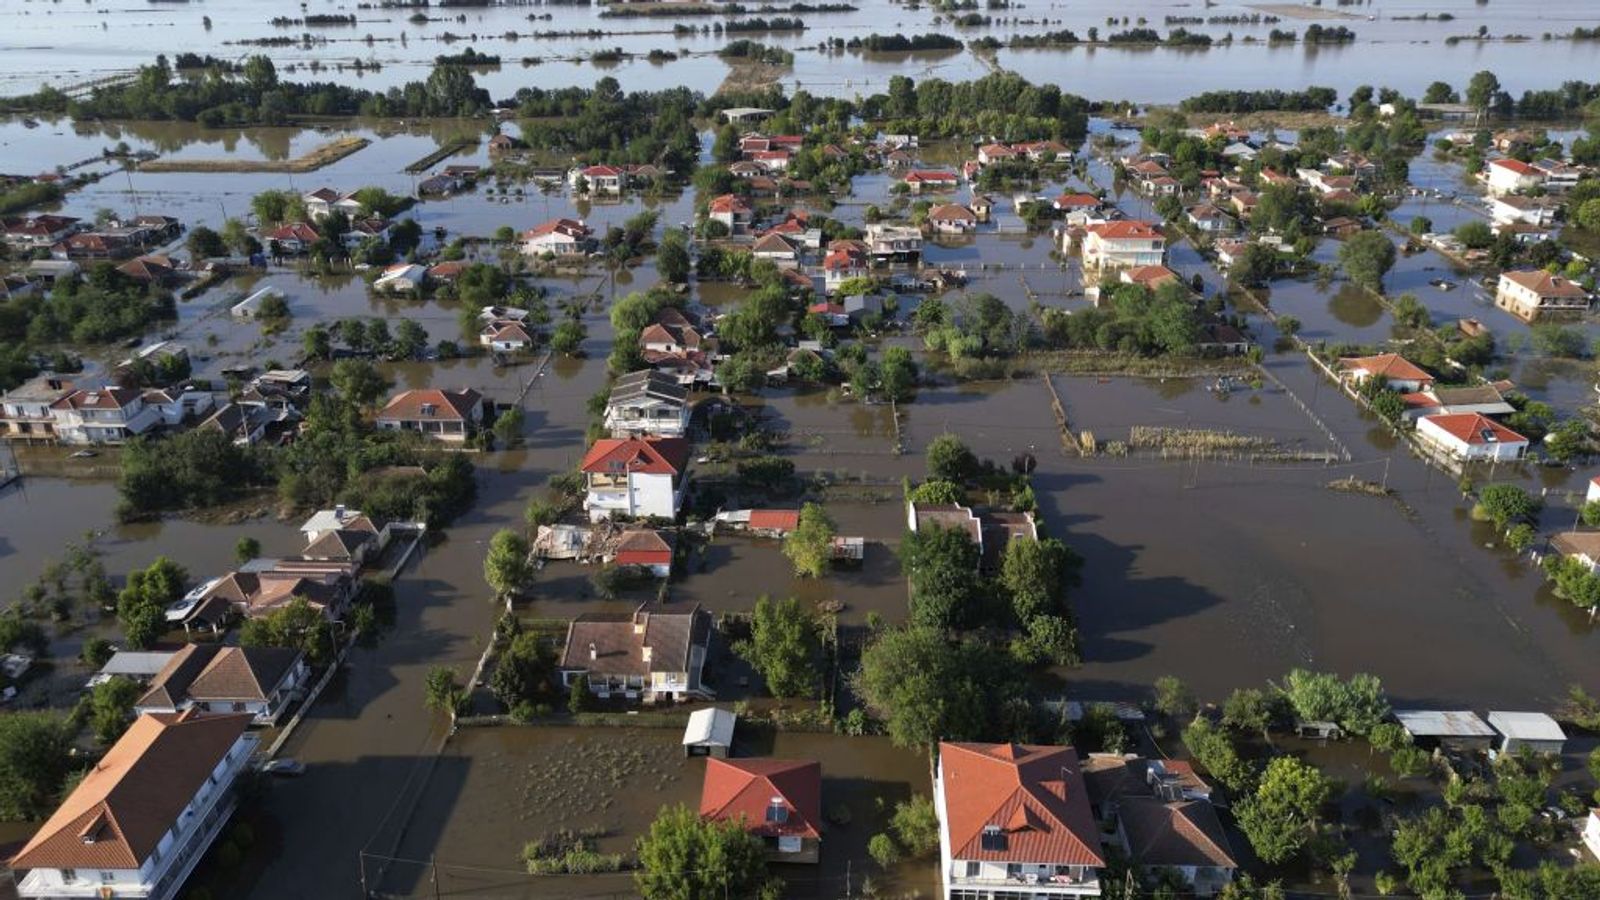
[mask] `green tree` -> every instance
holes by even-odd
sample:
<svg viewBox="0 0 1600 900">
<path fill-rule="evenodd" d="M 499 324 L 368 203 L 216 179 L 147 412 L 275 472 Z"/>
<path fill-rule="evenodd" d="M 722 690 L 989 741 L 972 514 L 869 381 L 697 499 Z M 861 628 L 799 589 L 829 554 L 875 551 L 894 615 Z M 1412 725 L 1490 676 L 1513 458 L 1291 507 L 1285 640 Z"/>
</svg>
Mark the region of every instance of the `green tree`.
<svg viewBox="0 0 1600 900">
<path fill-rule="evenodd" d="M 1164 675 L 1157 678 L 1154 684 L 1154 705 L 1157 712 L 1171 720 L 1181 722 L 1192 718 L 1197 708 L 1197 702 L 1193 694 L 1180 678 L 1170 675 Z"/>
<path fill-rule="evenodd" d="M 437 712 L 460 713 L 466 705 L 467 693 L 457 680 L 454 670 L 446 666 L 437 666 L 430 669 L 425 676 L 424 693 L 424 704 L 427 709 Z"/>
<path fill-rule="evenodd" d="M 336 362 L 329 376 L 330 383 L 342 396 L 361 407 L 371 407 L 383 394 L 390 384 L 369 361 L 357 359 L 343 359 Z"/>
<path fill-rule="evenodd" d="M 89 696 L 89 724 L 98 741 L 104 745 L 109 745 L 116 741 L 128 727 L 131 721 L 134 705 L 143 692 L 139 684 L 132 679 L 116 676 L 95 686 Z"/>
<path fill-rule="evenodd" d="M 235 546 L 235 561 L 242 564 L 261 556 L 261 543 L 253 537 L 247 536 L 239 539 Z"/>
<path fill-rule="evenodd" d="M 819 578 L 826 574 L 831 564 L 833 553 L 833 540 L 836 534 L 836 527 L 821 504 L 805 503 L 800 510 L 798 526 L 785 537 L 783 550 L 794 566 L 797 576 Z"/>
<path fill-rule="evenodd" d="M 1359 673 L 1344 681 L 1334 674 L 1313 672 L 1297 668 L 1287 673 L 1282 690 L 1297 718 L 1306 721 L 1332 721 L 1351 734 L 1364 736 L 1388 715 L 1389 706 L 1380 681 L 1375 676 Z"/>
<path fill-rule="evenodd" d="M 1081 558 L 1054 537 L 1034 541 L 1012 541 L 1007 544 L 1002 559 L 999 581 L 1010 598 L 1012 611 L 1017 621 L 1025 626 L 1039 615 L 1059 615 L 1067 610 L 1066 589 L 1081 563 Z"/>
<path fill-rule="evenodd" d="M 788 698 L 810 697 L 816 694 L 820 677 L 818 666 L 820 651 L 815 622 L 794 597 L 776 603 L 763 595 L 757 602 L 751 623 L 751 637 L 735 645 L 736 652 L 750 663 L 761 675 L 770 693 L 775 697 Z"/>
<path fill-rule="evenodd" d="M 657 246 L 656 262 L 658 275 L 665 281 L 679 284 L 687 282 L 692 265 L 687 243 L 681 232 L 668 229 Z"/>
<path fill-rule="evenodd" d="M 766 849 L 762 840 L 738 822 L 706 819 L 686 805 L 678 804 L 661 809 L 648 832 L 635 843 L 639 867 L 634 880 L 643 900 L 704 900 L 721 897 L 757 897 L 766 895 Z"/>
<path fill-rule="evenodd" d="M 403 318 L 397 324 L 390 351 L 395 358 L 407 360 L 415 359 L 421 356 L 428 346 L 428 334 L 421 324 L 410 318 Z"/>
<path fill-rule="evenodd" d="M 909 800 L 897 802 L 890 820 L 890 827 L 906 856 L 919 857 L 932 853 L 939 848 L 939 822 L 934 802 L 927 795 L 915 794 Z"/>
<path fill-rule="evenodd" d="M 1259 858 L 1271 865 L 1278 865 L 1291 859 L 1305 846 L 1315 832 L 1320 807 L 1332 797 L 1333 785 L 1316 768 L 1294 757 L 1280 755 L 1269 762 L 1254 793 L 1235 803 L 1236 818 Z"/>
<path fill-rule="evenodd" d="M 165 608 L 183 597 L 188 579 L 188 572 L 166 556 L 157 558 L 147 569 L 130 572 L 125 586 L 118 596 L 117 616 L 124 633 L 125 643 L 132 649 L 143 649 L 155 642 L 166 631 Z"/>
<path fill-rule="evenodd" d="M 1528 520 L 1537 512 L 1541 505 L 1540 501 L 1518 485 L 1507 483 L 1495 483 L 1479 489 L 1473 512 L 1475 516 L 1492 522 L 1502 531 L 1514 523 Z"/>
<path fill-rule="evenodd" d="M 884 398 L 898 402 L 903 402 L 909 399 L 918 382 L 919 376 L 917 366 L 908 349 L 900 346 L 892 346 L 884 350 L 879 370 L 879 387 Z"/>
<path fill-rule="evenodd" d="M 495 669 L 489 680 L 489 687 L 499 701 L 509 709 L 535 700 L 549 692 L 556 672 L 556 658 L 536 632 L 528 632 L 515 636 L 497 661 Z"/>
<path fill-rule="evenodd" d="M 962 504 L 966 502 L 965 492 L 961 486 L 953 482 L 936 480 L 928 480 L 907 491 L 907 501 L 921 505 L 939 505 Z"/>
<path fill-rule="evenodd" d="M 911 621 L 915 624 L 943 630 L 961 629 L 977 623 L 983 598 L 977 571 L 979 551 L 971 536 L 963 529 L 935 527 L 908 533 L 900 546 L 902 567 L 911 585 Z"/>
<path fill-rule="evenodd" d="M 522 535 L 512 529 L 501 529 L 492 536 L 484 564 L 484 578 L 495 593 L 496 600 L 515 596 L 533 575 L 529 559 L 529 545 Z"/>
<path fill-rule="evenodd" d="M 42 820 L 54 807 L 72 762 L 71 753 L 73 734 L 63 719 L 51 713 L 17 711 L 0 715 L 0 819 L 13 822 Z"/>
<path fill-rule="evenodd" d="M 227 246 L 221 235 L 211 228 L 204 226 L 195 226 L 188 234 L 185 245 L 190 254 L 197 260 L 226 256 L 228 252 Z"/>
<path fill-rule="evenodd" d="M 573 677 L 568 686 L 568 712 L 575 716 L 584 711 L 590 706 L 591 696 L 587 675 L 579 674 Z"/>
<path fill-rule="evenodd" d="M 1492 71 L 1483 70 L 1474 74 L 1469 81 L 1465 93 L 1466 101 L 1481 114 L 1487 112 L 1494 102 L 1501 89 L 1500 81 Z"/>
<path fill-rule="evenodd" d="M 583 341 L 587 335 L 586 327 L 581 322 L 568 319 L 558 324 L 551 334 L 550 347 L 554 352 L 567 356 L 577 355 Z"/>
<path fill-rule="evenodd" d="M 1260 733 L 1266 740 L 1272 725 L 1278 718 L 1276 706 L 1268 692 L 1255 688 L 1235 689 L 1224 702 L 1222 723 L 1227 727 L 1239 731 Z"/>
<path fill-rule="evenodd" d="M 1339 259 L 1347 276 L 1353 283 L 1373 291 L 1381 291 L 1384 276 L 1393 266 L 1397 255 L 1395 245 L 1386 234 L 1380 231 L 1364 231 L 1350 237 L 1339 248 Z"/>
<path fill-rule="evenodd" d="M 1202 717 L 1194 720 L 1182 731 L 1182 740 L 1194 759 L 1223 786 L 1238 795 L 1248 792 L 1254 780 L 1254 771 L 1249 762 L 1241 757 L 1233 743 L 1225 732 L 1216 728 L 1208 719 Z"/>
<path fill-rule="evenodd" d="M 1574 221 L 1581 227 L 1587 230 L 1600 232 L 1600 197 L 1586 201 L 1579 206 L 1574 216 Z"/>
<path fill-rule="evenodd" d="M 1021 687 L 1021 675 L 1007 654 L 997 654 L 979 644 L 949 642 L 936 630 L 914 626 L 883 631 L 866 649 L 854 681 L 856 693 L 871 712 L 885 724 L 886 731 L 897 745 L 905 747 L 926 747 L 941 739 L 972 740 L 990 734 L 991 718 Z"/>
<path fill-rule="evenodd" d="M 302 336 L 302 350 L 308 358 L 315 360 L 328 360 L 332 354 L 332 342 L 327 329 L 319 325 L 314 325 L 307 329 Z"/>
<path fill-rule="evenodd" d="M 1234 284 L 1249 287 L 1266 285 L 1276 274 L 1279 264 L 1277 251 L 1265 245 L 1253 242 L 1248 244 L 1228 269 L 1228 280 Z"/>
<path fill-rule="evenodd" d="M 929 478 L 964 484 L 976 476 L 979 468 L 979 460 L 957 435 L 946 433 L 934 438 L 929 444 L 925 453 Z"/>
<path fill-rule="evenodd" d="M 304 597 L 294 596 L 287 604 L 267 615 L 247 619 L 240 630 L 240 643 L 244 646 L 260 646 L 283 647 L 298 649 L 315 665 L 331 661 L 333 650 L 333 632 L 328 618 Z"/>
</svg>

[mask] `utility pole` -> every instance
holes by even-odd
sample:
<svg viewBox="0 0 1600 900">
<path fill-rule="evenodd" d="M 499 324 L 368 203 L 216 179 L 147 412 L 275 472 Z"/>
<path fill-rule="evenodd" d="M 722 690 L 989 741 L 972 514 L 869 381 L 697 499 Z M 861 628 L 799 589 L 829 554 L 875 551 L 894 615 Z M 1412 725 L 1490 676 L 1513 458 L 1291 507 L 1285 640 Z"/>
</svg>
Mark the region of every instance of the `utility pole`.
<svg viewBox="0 0 1600 900">
<path fill-rule="evenodd" d="M 1385 457 L 1384 464 L 1384 472 L 1382 480 L 1382 489 L 1386 494 L 1388 489 L 1387 487 L 1389 475 L 1390 463 L 1392 459 L 1392 455 L 1391 457 Z"/>
<path fill-rule="evenodd" d="M 431 879 L 433 884 L 435 900 L 439 900 L 440 894 L 436 856 L 430 854 Z"/>
</svg>

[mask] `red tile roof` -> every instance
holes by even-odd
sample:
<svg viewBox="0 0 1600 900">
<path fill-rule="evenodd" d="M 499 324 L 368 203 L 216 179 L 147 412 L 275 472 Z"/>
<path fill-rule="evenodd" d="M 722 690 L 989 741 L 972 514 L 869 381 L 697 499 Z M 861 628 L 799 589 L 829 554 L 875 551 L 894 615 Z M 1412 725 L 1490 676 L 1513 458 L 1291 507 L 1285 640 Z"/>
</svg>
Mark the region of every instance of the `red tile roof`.
<svg viewBox="0 0 1600 900">
<path fill-rule="evenodd" d="M 1137 220 L 1118 220 L 1110 222 L 1088 225 L 1087 232 L 1098 235 L 1104 240 L 1128 240 L 1132 239 L 1149 240 L 1161 238 L 1163 234 L 1156 226 L 1148 222 Z"/>
<path fill-rule="evenodd" d="M 958 178 L 956 174 L 947 171 L 929 170 L 914 170 L 906 175 L 904 179 L 908 183 L 931 182 L 956 182 Z"/>
<path fill-rule="evenodd" d="M 603 439 L 596 441 L 582 461 L 581 469 L 586 473 L 605 474 L 620 471 L 648 474 L 681 474 L 687 465 L 690 448 L 689 442 L 681 438 L 650 438 Z"/>
<path fill-rule="evenodd" d="M 535 238 L 557 233 L 580 239 L 588 237 L 592 234 L 592 230 L 581 221 L 564 218 L 558 218 L 543 223 L 522 233 L 521 238 L 526 239 Z"/>
<path fill-rule="evenodd" d="M 1579 285 L 1561 276 L 1553 274 L 1541 269 L 1536 270 L 1516 271 L 1501 273 L 1503 278 L 1535 293 L 1542 298 L 1550 297 L 1580 299 L 1587 296 L 1587 292 Z"/>
<path fill-rule="evenodd" d="M 636 565 L 641 566 L 670 565 L 673 557 L 673 546 L 659 532 L 649 529 L 635 529 L 624 532 L 618 539 L 615 549 L 614 562 L 619 565 Z"/>
<path fill-rule="evenodd" d="M 1528 443 L 1528 438 L 1479 413 L 1431 415 L 1422 419 L 1451 436 L 1469 445 Z"/>
<path fill-rule="evenodd" d="M 1058 196 L 1054 201 L 1055 206 L 1062 209 L 1091 208 L 1097 208 L 1102 204 L 1099 198 L 1087 193 L 1075 193 Z"/>
<path fill-rule="evenodd" d="M 729 213 L 750 212 L 750 207 L 743 199 L 733 194 L 725 194 L 712 199 L 708 206 L 710 213 Z"/>
<path fill-rule="evenodd" d="M 1496 159 L 1489 164 L 1492 166 L 1498 166 L 1513 172 L 1519 175 L 1538 175 L 1541 173 L 1531 165 L 1515 159 Z"/>
<path fill-rule="evenodd" d="M 765 837 L 820 838 L 821 774 L 818 762 L 764 758 L 726 760 L 708 757 L 700 805 L 700 815 L 718 821 L 742 821 L 746 831 Z M 786 812 L 781 823 L 769 814 L 769 808 L 779 806 Z"/>
<path fill-rule="evenodd" d="M 416 389 L 402 392 L 391 399 L 377 417 L 381 420 L 414 420 L 424 418 L 439 420 L 467 420 L 481 400 L 481 395 L 474 390 L 466 389 L 451 391 L 436 389 Z M 433 414 L 424 415 L 423 406 L 431 406 L 434 410 Z"/>
<path fill-rule="evenodd" d="M 1367 357 L 1343 358 L 1339 360 L 1340 367 L 1347 372 L 1363 371 L 1372 377 L 1379 377 L 1386 380 L 1417 381 L 1430 385 L 1435 379 L 1424 370 L 1397 354 L 1390 353 Z"/>
<path fill-rule="evenodd" d="M 799 510 L 761 509 L 751 509 L 748 527 L 752 529 L 788 532 L 794 530 L 798 527 L 800 515 Z"/>
<path fill-rule="evenodd" d="M 1103 867 L 1098 828 L 1093 818 L 1075 751 L 1071 747 L 940 742 L 940 765 L 950 846 L 953 858 L 967 860 L 1015 861 Z M 1004 849 L 984 847 L 983 832 L 992 825 L 1004 836 Z"/>
</svg>

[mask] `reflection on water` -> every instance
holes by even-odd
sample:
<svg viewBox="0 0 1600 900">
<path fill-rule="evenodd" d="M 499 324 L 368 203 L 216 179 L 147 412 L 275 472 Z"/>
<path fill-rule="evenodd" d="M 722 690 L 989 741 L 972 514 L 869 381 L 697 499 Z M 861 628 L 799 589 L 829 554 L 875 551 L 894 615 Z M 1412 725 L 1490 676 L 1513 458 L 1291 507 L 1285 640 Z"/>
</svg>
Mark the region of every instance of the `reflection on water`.
<svg viewBox="0 0 1600 900">
<path fill-rule="evenodd" d="M 1365 290 L 1354 285 L 1346 283 L 1328 301 L 1328 310 L 1339 322 L 1359 328 L 1367 328 L 1377 323 L 1386 313 L 1381 303 Z"/>
</svg>

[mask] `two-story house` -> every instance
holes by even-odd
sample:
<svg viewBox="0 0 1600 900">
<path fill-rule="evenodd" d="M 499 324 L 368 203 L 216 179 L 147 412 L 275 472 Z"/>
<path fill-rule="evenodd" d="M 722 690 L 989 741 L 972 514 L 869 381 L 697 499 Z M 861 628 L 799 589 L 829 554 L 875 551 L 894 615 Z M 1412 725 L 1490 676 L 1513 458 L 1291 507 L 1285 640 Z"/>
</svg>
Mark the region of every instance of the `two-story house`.
<svg viewBox="0 0 1600 900">
<path fill-rule="evenodd" d="M 690 449 L 689 442 L 682 438 L 630 437 L 598 439 L 585 456 L 580 467 L 587 480 L 585 507 L 592 521 L 601 521 L 613 516 L 675 518 L 682 500 Z"/>
<path fill-rule="evenodd" d="M 864 238 L 870 254 L 873 259 L 880 262 L 914 262 L 921 256 L 923 239 L 919 229 L 907 226 L 874 223 L 866 226 Z"/>
<path fill-rule="evenodd" d="M 593 232 L 582 220 L 560 218 L 545 222 L 520 234 L 523 253 L 532 256 L 548 254 L 559 256 L 577 255 L 587 252 L 594 245 Z"/>
<path fill-rule="evenodd" d="M 1101 896 L 1098 870 L 1104 866 L 1099 827 L 1092 814 L 1076 752 L 1071 747 L 941 742 L 934 784 L 935 805 L 940 823 L 940 868 L 943 900 L 1008 900 L 1012 898 L 1076 898 Z"/>
<path fill-rule="evenodd" d="M 90 389 L 77 389 L 52 403 L 51 408 L 56 436 L 63 443 L 79 445 L 124 443 L 131 438 L 145 433 L 161 424 L 164 417 L 159 409 L 146 403 L 143 393 L 136 388 L 107 387 Z"/>
<path fill-rule="evenodd" d="M 248 731 L 249 715 L 201 716 L 193 712 L 140 716 L 94 766 L 26 845 L 8 863 L 20 876 L 15 889 L 24 900 L 124 897 L 169 900 L 179 894 L 186 879 L 223 829 L 236 804 L 234 783 L 249 764 L 259 739 Z"/>
<path fill-rule="evenodd" d="M 1082 253 L 1083 265 L 1089 269 L 1121 268 L 1165 264 L 1166 238 L 1158 227 L 1148 222 L 1133 220 L 1117 220 L 1086 225 Z"/>
<path fill-rule="evenodd" d="M 570 623 L 560 667 L 564 685 L 570 686 L 580 675 L 586 679 L 589 690 L 602 698 L 618 697 L 653 702 L 658 699 L 678 700 L 709 697 L 711 692 L 702 685 L 702 676 L 712 629 L 711 615 L 698 605 L 675 607 L 651 601 L 638 607 L 632 615 L 619 617 L 600 614 L 582 614 Z"/>
<path fill-rule="evenodd" d="M 55 417 L 52 411 L 52 405 L 73 392 L 72 383 L 54 375 L 40 375 L 0 395 L 0 439 L 28 442 L 52 442 L 56 440 Z"/>
<path fill-rule="evenodd" d="M 451 442 L 463 442 L 477 431 L 483 420 L 482 396 L 474 390 L 415 389 L 402 392 L 391 399 L 374 420 L 378 429 L 414 431 L 433 439 Z"/>
<path fill-rule="evenodd" d="M 1497 285 L 1495 300 L 1497 306 L 1527 321 L 1531 321 L 1543 313 L 1554 312 L 1584 312 L 1590 308 L 1592 298 L 1582 286 L 1566 278 L 1538 269 L 1502 273 Z"/>
<path fill-rule="evenodd" d="M 614 384 L 605 411 L 605 426 L 614 438 L 639 437 L 649 435 L 664 437 L 683 437 L 688 428 L 690 417 L 690 407 L 687 401 L 688 391 L 671 376 L 651 370 L 641 370 L 618 378 Z"/>
<path fill-rule="evenodd" d="M 302 696 L 311 674 L 303 654 L 298 649 L 274 647 L 238 647 L 215 644 L 189 644 L 172 655 L 151 682 L 146 693 L 135 702 L 134 713 L 179 713 L 194 709 L 199 715 L 248 714 L 256 725 L 274 726 L 292 702 Z"/>
<path fill-rule="evenodd" d="M 713 198 L 709 203 L 707 209 L 707 219 L 718 222 L 727 228 L 729 234 L 741 234 L 747 231 L 752 221 L 753 211 L 747 202 L 736 194 L 725 194 Z"/>
</svg>

